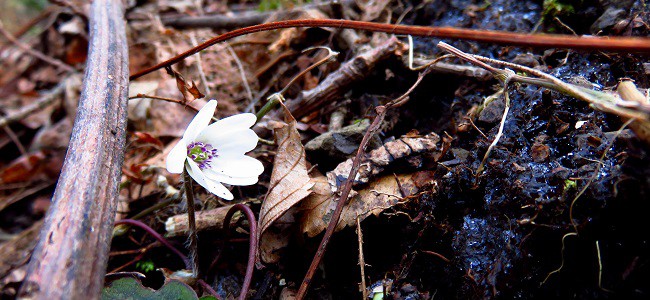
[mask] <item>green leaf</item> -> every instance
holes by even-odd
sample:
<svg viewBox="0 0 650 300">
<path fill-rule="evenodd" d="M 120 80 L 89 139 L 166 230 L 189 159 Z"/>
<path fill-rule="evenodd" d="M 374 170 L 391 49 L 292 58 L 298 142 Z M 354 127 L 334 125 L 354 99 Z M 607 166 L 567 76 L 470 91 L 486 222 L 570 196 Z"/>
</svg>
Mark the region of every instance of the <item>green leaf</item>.
<svg viewBox="0 0 650 300">
<path fill-rule="evenodd" d="M 127 277 L 115 281 L 110 284 L 110 286 L 104 288 L 101 295 L 102 300 L 156 300 L 160 299 L 173 300 L 198 300 L 199 298 L 191 287 L 179 281 L 171 280 L 166 283 L 157 291 L 143 286 L 139 281 L 133 278 Z"/>
<path fill-rule="evenodd" d="M 141 271 L 144 273 L 152 272 L 155 268 L 153 261 L 149 260 L 145 260 L 147 261 L 138 261 L 136 264 L 136 269 Z"/>
</svg>

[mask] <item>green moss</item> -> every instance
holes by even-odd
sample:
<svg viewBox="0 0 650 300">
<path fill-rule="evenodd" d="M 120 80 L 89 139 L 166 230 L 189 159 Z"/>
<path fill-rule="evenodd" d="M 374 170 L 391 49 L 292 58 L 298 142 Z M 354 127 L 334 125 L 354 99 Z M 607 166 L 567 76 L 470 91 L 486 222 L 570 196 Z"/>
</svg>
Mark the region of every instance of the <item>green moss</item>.
<svg viewBox="0 0 650 300">
<path fill-rule="evenodd" d="M 542 18 L 547 20 L 553 18 L 553 17 L 568 16 L 575 14 L 576 10 L 575 7 L 582 5 L 582 0 L 544 0 L 543 5 L 543 9 Z"/>
<path fill-rule="evenodd" d="M 147 273 L 152 272 L 155 268 L 153 261 L 149 260 L 145 260 L 147 261 L 138 261 L 135 266 L 135 267 L 143 273 Z"/>
</svg>

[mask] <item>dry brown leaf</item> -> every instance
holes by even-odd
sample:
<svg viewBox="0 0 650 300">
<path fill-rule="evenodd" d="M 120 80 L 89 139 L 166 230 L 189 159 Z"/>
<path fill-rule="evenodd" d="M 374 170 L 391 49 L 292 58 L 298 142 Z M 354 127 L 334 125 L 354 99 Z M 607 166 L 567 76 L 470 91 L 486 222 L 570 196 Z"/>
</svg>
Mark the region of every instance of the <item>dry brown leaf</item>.
<svg viewBox="0 0 650 300">
<path fill-rule="evenodd" d="M 431 156 L 436 162 L 443 152 L 438 145 L 440 141 L 440 137 L 433 132 L 423 136 L 419 136 L 411 134 L 404 136 L 397 140 L 385 143 L 384 145 L 366 154 L 355 180 L 355 185 L 368 183 L 371 178 L 384 171 L 385 168 L 397 160 L 403 160 L 414 167 L 418 167 L 423 161 L 423 156 Z M 345 182 L 350 172 L 353 161 L 353 157 L 339 164 L 332 172 L 327 173 L 328 180 L 334 191 Z"/>
<path fill-rule="evenodd" d="M 279 262 L 283 251 L 289 244 L 291 236 L 295 231 L 294 229 L 295 219 L 294 215 L 296 211 L 295 207 L 292 207 L 278 219 L 264 232 L 262 241 L 259 245 L 259 257 L 261 261 L 267 264 L 273 264 Z"/>
<path fill-rule="evenodd" d="M 162 101 L 151 101 L 149 108 L 149 116 L 151 123 L 147 131 L 151 134 L 158 137 L 164 136 L 181 137 L 189 124 L 196 114 L 197 112 L 185 106 L 174 103 Z M 194 107 L 201 107 L 207 103 L 203 100 L 197 100 L 192 103 Z"/>
<path fill-rule="evenodd" d="M 418 180 L 422 177 L 418 172 L 410 174 L 403 174 L 395 176 L 391 174 L 379 178 L 370 183 L 366 188 L 352 193 L 349 201 L 343 209 L 336 231 L 343 229 L 346 226 L 351 226 L 356 224 L 356 218 L 359 217 L 361 221 L 371 214 L 377 215 L 386 209 L 395 205 L 405 197 L 413 195 L 419 191 L 418 186 L 422 186 Z M 301 226 L 302 232 L 306 233 L 309 237 L 313 237 L 325 230 L 336 207 L 335 196 L 328 190 L 330 187 L 324 175 L 313 179 L 316 183 L 314 190 L 314 194 L 303 201 L 300 209 L 304 212 L 301 216 Z"/>
<path fill-rule="evenodd" d="M 314 184 L 311 180 L 308 173 L 307 164 L 305 157 L 305 151 L 301 141 L 300 135 L 296 127 L 296 121 L 286 108 L 283 106 L 285 113 L 285 123 L 276 122 L 273 126 L 275 141 L 278 146 L 270 181 L 269 190 L 261 207 L 259 219 L 260 250 L 264 248 L 267 241 L 264 237 L 264 233 L 269 227 L 292 207 L 306 197 L 311 194 L 311 189 Z M 261 250 L 260 257 L 265 261 L 265 253 Z"/>
<path fill-rule="evenodd" d="M 171 67 L 164 68 L 170 76 L 171 74 L 176 80 L 177 87 L 183 96 L 186 102 L 190 102 L 194 100 L 203 98 L 206 96 L 200 92 L 194 81 L 191 82 L 191 84 L 185 80 L 181 74 L 171 69 Z"/>
</svg>

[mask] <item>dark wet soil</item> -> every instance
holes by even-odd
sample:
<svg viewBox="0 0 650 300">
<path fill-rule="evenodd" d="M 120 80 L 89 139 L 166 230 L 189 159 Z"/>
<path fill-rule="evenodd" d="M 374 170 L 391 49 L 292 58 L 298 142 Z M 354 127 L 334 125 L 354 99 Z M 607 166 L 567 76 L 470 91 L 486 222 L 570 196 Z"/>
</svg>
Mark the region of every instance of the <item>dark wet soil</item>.
<svg viewBox="0 0 650 300">
<path fill-rule="evenodd" d="M 396 113 L 382 138 L 399 136 L 414 128 L 422 132 L 448 133 L 454 138 L 451 149 L 435 168 L 440 191 L 425 194 L 398 210 L 410 216 L 389 213 L 377 218 L 370 218 L 363 222 L 366 275 L 373 279 L 369 284 L 392 279 L 393 299 L 564 298 L 594 299 L 617 298 L 644 298 L 649 296 L 650 235 L 646 228 L 647 203 L 650 198 L 650 150 L 627 129 L 615 139 L 615 133 L 622 124 L 620 118 L 593 110 L 585 102 L 531 85 L 512 85 L 509 90 L 512 106 L 505 125 L 504 134 L 488 160 L 485 172 L 478 177 L 474 175 L 498 128 L 499 116 L 475 120 L 477 127 L 487 135 L 487 140 L 475 128 L 462 133 L 456 129 L 467 111 L 498 89 L 496 81 L 483 82 L 467 78 L 432 74 L 412 93 L 410 102 Z M 649 78 L 641 65 L 649 58 L 630 54 L 587 53 L 562 50 L 536 50 L 461 42 L 447 41 L 467 52 L 510 61 L 523 54 L 551 74 L 571 83 L 591 82 L 596 89 L 612 89 L 620 77 L 632 77 L 640 88 L 648 88 Z M 524 32 L 531 32 L 543 15 L 543 1 L 494 0 L 487 6 L 484 1 L 433 1 L 408 15 L 404 23 L 421 25 L 454 26 Z M 359 270 L 349 267 L 357 264 L 357 237 L 351 228 L 333 237 L 322 272 L 313 284 L 313 298 L 351 299 L 358 297 L 358 286 L 349 284 L 360 280 Z M 387 63 L 351 93 L 361 104 L 356 113 L 362 114 L 370 107 L 398 95 L 412 84 L 417 76 L 395 61 Z M 626 6 L 626 15 L 648 19 L 647 3 L 628 1 L 612 4 L 607 1 L 575 1 L 577 14 L 557 16 L 578 34 L 590 34 L 590 26 L 612 5 Z M 296 274 L 289 281 L 298 282 L 312 257 L 304 248 L 296 251 L 283 274 Z M 416 39 L 416 52 L 437 55 L 436 39 Z M 566 29 L 547 15 L 537 30 L 566 33 Z M 595 172 L 599 173 L 574 205 L 573 222 L 569 218 L 569 208 L 579 190 L 584 187 Z M 562 263 L 562 238 L 566 233 L 563 269 L 544 279 Z M 629 32 L 647 36 L 648 27 Z M 386 81 L 385 68 L 398 75 Z M 422 251 L 432 251 L 447 257 L 448 261 Z M 305 242 L 314 250 L 319 239 Z"/>
</svg>

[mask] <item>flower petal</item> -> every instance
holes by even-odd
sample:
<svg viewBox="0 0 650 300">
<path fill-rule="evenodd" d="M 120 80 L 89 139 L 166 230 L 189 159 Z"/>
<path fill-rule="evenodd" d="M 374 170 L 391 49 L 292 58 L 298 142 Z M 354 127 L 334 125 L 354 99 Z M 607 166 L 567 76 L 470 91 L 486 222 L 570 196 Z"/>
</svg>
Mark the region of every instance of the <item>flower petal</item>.
<svg viewBox="0 0 650 300">
<path fill-rule="evenodd" d="M 234 198 L 231 192 L 224 186 L 219 182 L 209 178 L 205 176 L 203 172 L 195 162 L 189 159 L 187 161 L 190 167 L 188 170 L 189 175 L 200 185 L 210 192 L 226 200 L 231 200 Z"/>
<path fill-rule="evenodd" d="M 190 123 L 187 128 L 183 136 L 183 141 L 184 139 L 187 144 L 196 139 L 197 136 L 207 127 L 211 120 L 213 116 L 217 106 L 217 100 L 211 100 L 203 106 Z"/>
<path fill-rule="evenodd" d="M 213 167 L 211 169 L 220 174 L 232 177 L 244 178 L 245 177 L 257 177 L 264 171 L 264 167 L 260 161 L 254 158 L 241 154 L 221 153 L 213 163 Z"/>
<path fill-rule="evenodd" d="M 249 128 L 253 126 L 257 120 L 256 115 L 249 113 L 243 113 L 224 118 L 208 126 L 208 130 L 211 131 L 216 130 L 217 132 L 221 132 L 244 128 Z"/>
<path fill-rule="evenodd" d="M 222 174 L 210 169 L 203 170 L 205 176 L 216 181 L 232 185 L 243 186 L 252 185 L 258 183 L 258 176 L 248 177 L 233 177 Z"/>
<path fill-rule="evenodd" d="M 206 183 L 204 174 L 197 164 L 192 160 L 188 158 L 187 163 L 189 165 L 189 169 L 188 167 L 187 170 L 190 176 L 198 183 L 205 188 L 208 189 L 207 183 Z"/>
<path fill-rule="evenodd" d="M 217 149 L 218 152 L 235 152 L 241 154 L 243 154 L 252 150 L 257 146 L 258 141 L 258 137 L 253 130 L 246 128 L 234 130 L 229 131 L 204 130 L 196 140 L 208 143 Z"/>
<path fill-rule="evenodd" d="M 208 190 L 212 193 L 225 200 L 233 200 L 234 198 L 233 194 L 222 184 L 220 182 L 213 180 L 208 177 L 206 177 L 206 181 L 208 185 Z"/>
<path fill-rule="evenodd" d="M 166 159 L 166 167 L 168 172 L 177 174 L 182 172 L 185 164 L 185 160 L 187 159 L 187 146 L 184 140 L 181 139 L 172 149 L 169 153 Z"/>
</svg>

